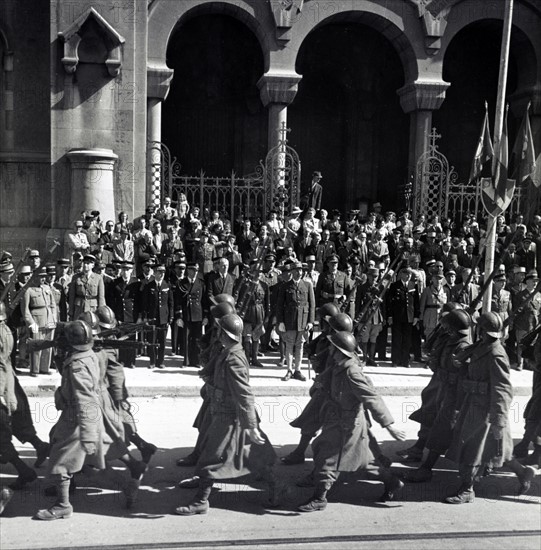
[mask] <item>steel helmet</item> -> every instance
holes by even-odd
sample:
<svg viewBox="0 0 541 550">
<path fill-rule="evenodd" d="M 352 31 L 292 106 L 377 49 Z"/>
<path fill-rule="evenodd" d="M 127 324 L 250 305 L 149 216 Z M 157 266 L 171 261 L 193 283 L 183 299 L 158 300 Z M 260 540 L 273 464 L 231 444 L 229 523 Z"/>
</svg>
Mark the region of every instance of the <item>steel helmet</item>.
<svg viewBox="0 0 541 550">
<path fill-rule="evenodd" d="M 243 321 L 238 315 L 234 314 L 228 314 L 216 320 L 217 323 L 224 332 L 233 339 L 240 342 L 243 331 Z"/>
<path fill-rule="evenodd" d="M 228 302 L 222 302 L 218 304 L 211 307 L 210 311 L 212 315 L 216 320 L 221 318 L 229 314 L 235 314 L 236 312 L 235 307 Z"/>
<path fill-rule="evenodd" d="M 225 293 L 223 293 L 210 297 L 210 301 L 215 305 L 225 302 L 226 302 L 235 307 L 235 300 L 233 296 L 229 294 Z"/>
<path fill-rule="evenodd" d="M 447 302 L 443 305 L 442 310 L 442 315 L 446 314 L 452 311 L 458 310 L 462 310 L 464 309 L 463 304 L 456 302 Z"/>
<path fill-rule="evenodd" d="M 0 321 L 3 321 L 7 319 L 7 315 L 6 308 L 4 302 L 1 302 L 0 300 Z"/>
<path fill-rule="evenodd" d="M 486 334 L 495 338 L 500 338 L 503 334 L 503 321 L 501 317 L 498 313 L 494 312 L 487 312 L 479 316 L 478 323 L 479 328 L 483 330 Z"/>
<path fill-rule="evenodd" d="M 344 313 L 339 313 L 327 319 L 330 326 L 335 332 L 339 332 L 343 331 L 352 332 L 353 327 L 353 323 L 351 318 L 348 314 Z"/>
<path fill-rule="evenodd" d="M 442 318 L 441 323 L 444 328 L 449 329 L 454 332 L 465 335 L 469 334 L 472 321 L 470 315 L 464 310 L 460 309 L 456 309 L 449 312 L 446 316 Z"/>
<path fill-rule="evenodd" d="M 336 315 L 340 312 L 335 303 L 329 302 L 319 307 L 316 311 L 317 316 L 321 319 L 328 321 L 328 318 Z"/>
<path fill-rule="evenodd" d="M 92 332 L 93 336 L 99 333 L 99 319 L 96 313 L 88 311 L 89 312 L 84 312 L 79 315 L 77 319 L 79 321 L 83 321 L 91 327 Z"/>
<path fill-rule="evenodd" d="M 69 345 L 71 345 L 75 350 L 86 351 L 91 349 L 93 344 L 93 339 L 92 330 L 89 324 L 81 320 L 77 320 L 66 324 L 64 328 L 64 334 Z"/>
<path fill-rule="evenodd" d="M 349 357 L 354 357 L 357 346 L 357 342 L 355 338 L 351 332 L 343 331 L 339 331 L 327 337 L 332 344 L 345 355 Z"/>
<path fill-rule="evenodd" d="M 113 310 L 107 305 L 97 307 L 96 313 L 99 322 L 99 326 L 106 329 L 112 329 L 116 327 L 117 323 Z"/>
</svg>

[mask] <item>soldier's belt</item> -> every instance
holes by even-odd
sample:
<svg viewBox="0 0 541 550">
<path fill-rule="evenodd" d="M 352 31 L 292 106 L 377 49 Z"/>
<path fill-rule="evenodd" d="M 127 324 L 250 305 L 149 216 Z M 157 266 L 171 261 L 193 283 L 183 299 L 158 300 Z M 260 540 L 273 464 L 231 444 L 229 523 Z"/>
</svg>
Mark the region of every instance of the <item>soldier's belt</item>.
<svg viewBox="0 0 541 550">
<path fill-rule="evenodd" d="M 428 304 L 430 305 L 425 305 L 425 309 L 436 308 L 434 309 L 439 309 L 443 306 L 434 304 Z"/>
<path fill-rule="evenodd" d="M 469 380 L 464 380 L 462 383 L 464 391 L 467 393 L 472 394 L 484 395 L 488 394 L 489 386 L 488 382 L 480 382 Z"/>
</svg>

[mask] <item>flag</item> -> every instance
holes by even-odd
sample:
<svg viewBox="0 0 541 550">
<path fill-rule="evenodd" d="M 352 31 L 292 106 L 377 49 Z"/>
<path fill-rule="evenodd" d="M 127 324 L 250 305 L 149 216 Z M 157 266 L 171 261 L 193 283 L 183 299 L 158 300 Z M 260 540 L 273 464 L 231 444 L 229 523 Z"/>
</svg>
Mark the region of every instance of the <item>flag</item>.
<svg viewBox="0 0 541 550">
<path fill-rule="evenodd" d="M 513 150 L 514 170 L 513 174 L 516 180 L 519 185 L 532 178 L 536 168 L 536 160 L 529 114 L 529 103 L 527 108 L 517 135 Z M 534 182 L 538 187 L 541 182 Z"/>
<path fill-rule="evenodd" d="M 481 178 L 481 194 L 483 203 L 488 213 L 494 216 L 498 215 L 507 209 L 513 197 L 515 186 L 515 179 L 508 179 L 508 142 L 507 119 L 507 112 L 506 110 L 501 137 L 495 151 L 492 164 L 492 178 Z"/>
<path fill-rule="evenodd" d="M 488 162 L 492 160 L 494 153 L 493 147 L 490 135 L 490 131 L 488 113 L 488 106 L 485 102 L 485 115 L 482 129 L 479 138 L 471 169 L 469 181 L 471 182 L 476 179 L 481 175 L 484 165 Z"/>
</svg>

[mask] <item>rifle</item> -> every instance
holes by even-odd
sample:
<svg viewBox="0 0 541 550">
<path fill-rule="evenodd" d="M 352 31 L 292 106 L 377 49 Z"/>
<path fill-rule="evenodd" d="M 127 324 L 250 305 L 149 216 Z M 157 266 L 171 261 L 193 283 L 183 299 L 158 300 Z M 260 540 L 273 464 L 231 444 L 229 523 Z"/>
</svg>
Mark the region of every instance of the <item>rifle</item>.
<svg viewBox="0 0 541 550">
<path fill-rule="evenodd" d="M 99 348 L 118 349 L 139 349 L 144 345 L 154 347 L 158 347 L 158 344 L 149 344 L 145 342 L 141 342 L 112 339 L 95 339 L 93 342 L 93 347 Z M 30 352 L 44 350 L 59 347 L 66 349 L 70 347 L 65 341 L 61 342 L 56 339 L 51 340 L 33 339 L 27 339 L 27 345 Z"/>
<path fill-rule="evenodd" d="M 38 275 L 41 269 L 41 266 L 34 270 L 30 279 L 27 284 L 19 289 L 15 295 L 9 307 L 12 312 L 19 304 L 27 289 L 28 288 L 36 283 L 39 277 Z M 48 251 L 46 255 L 43 260 L 43 264 L 47 263 L 56 249 L 60 246 L 60 242 L 55 240 L 53 245 Z"/>
<path fill-rule="evenodd" d="M 140 323 L 127 323 L 119 325 L 116 327 L 111 329 L 103 330 L 99 333 L 101 338 L 108 338 L 109 336 L 126 337 L 136 334 L 139 332 L 152 332 L 152 326 L 145 322 Z"/>
<path fill-rule="evenodd" d="M 530 303 L 533 298 L 535 294 L 541 290 L 541 280 L 532 291 L 528 293 L 518 306 L 512 311 L 510 316 L 504 321 L 504 327 L 508 326 L 517 315 L 523 312 L 526 306 Z"/>
<path fill-rule="evenodd" d="M 17 281 L 17 278 L 23 266 L 26 262 L 28 258 L 30 252 L 30 248 L 26 248 L 25 252 L 19 261 L 10 280 L 5 287 L 0 296 L 0 302 L 3 302 L 6 297 L 11 291 L 14 287 Z"/>
<path fill-rule="evenodd" d="M 382 303 L 385 295 L 391 284 L 394 271 L 390 269 L 387 269 L 371 297 L 363 306 L 361 310 L 354 320 L 354 331 L 362 332 L 362 331 L 368 323 L 368 319 L 376 310 L 380 303 Z"/>
</svg>

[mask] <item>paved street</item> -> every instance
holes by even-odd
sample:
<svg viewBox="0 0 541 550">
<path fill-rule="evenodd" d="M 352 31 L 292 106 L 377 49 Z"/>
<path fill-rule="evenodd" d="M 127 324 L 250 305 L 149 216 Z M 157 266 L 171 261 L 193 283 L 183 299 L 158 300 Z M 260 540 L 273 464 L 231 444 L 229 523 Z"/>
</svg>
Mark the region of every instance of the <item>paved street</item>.
<svg viewBox="0 0 541 550">
<path fill-rule="evenodd" d="M 193 492 L 176 488 L 179 479 L 190 474 L 192 470 L 175 467 L 175 459 L 186 454 L 195 442 L 196 433 L 191 424 L 200 403 L 196 397 L 134 398 L 140 434 L 160 446 L 143 481 L 137 508 L 127 511 L 121 490 L 128 476 L 121 463 L 114 463 L 106 473 L 80 475 L 73 503 L 76 514 L 69 520 L 46 523 L 30 520 L 31 514 L 52 502 L 42 495 L 47 463 L 39 470 L 40 480 L 14 496 L 0 521 L 2 549 L 23 548 L 181 548 L 246 546 L 293 548 L 372 548 L 377 544 L 390 548 L 493 548 L 539 548 L 541 488 L 539 476 L 527 496 L 515 497 L 517 482 L 510 472 L 502 472 L 481 482 L 474 504 L 452 507 L 439 501 L 459 484 L 450 462 L 442 460 L 432 483 L 406 486 L 396 501 L 384 504 L 376 502 L 383 485 L 373 479 L 344 478 L 332 491 L 326 511 L 304 515 L 296 513 L 296 506 L 311 495 L 310 489 L 297 489 L 292 482 L 310 471 L 311 460 L 300 466 L 289 467 L 277 465 L 276 470 L 286 486 L 282 508 L 269 510 L 262 507 L 267 492 L 262 484 L 242 481 L 232 484 L 218 484 L 211 498 L 211 510 L 207 516 L 183 517 L 172 515 L 173 507 L 189 502 Z M 275 446 L 278 456 L 287 454 L 296 442 L 300 432 L 288 426 L 306 402 L 307 396 L 257 397 L 263 427 Z M 390 396 L 385 398 L 399 426 L 407 431 L 408 441 L 404 443 L 390 441 L 386 431 L 377 427 L 376 431 L 388 456 L 395 458 L 395 451 L 409 444 L 416 436 L 417 424 L 406 421 L 407 415 L 420 403 L 416 396 Z M 51 398 L 31 398 L 38 435 L 45 439 L 57 415 Z M 522 433 L 521 413 L 527 398 L 520 396 L 513 401 L 511 419 L 515 439 Z M 12 480 L 16 474 L 10 466 L 1 466 L 2 485 Z M 18 447 L 23 457 L 33 462 L 33 448 L 26 445 Z M 396 472 L 403 472 L 407 466 L 395 463 Z"/>
</svg>

